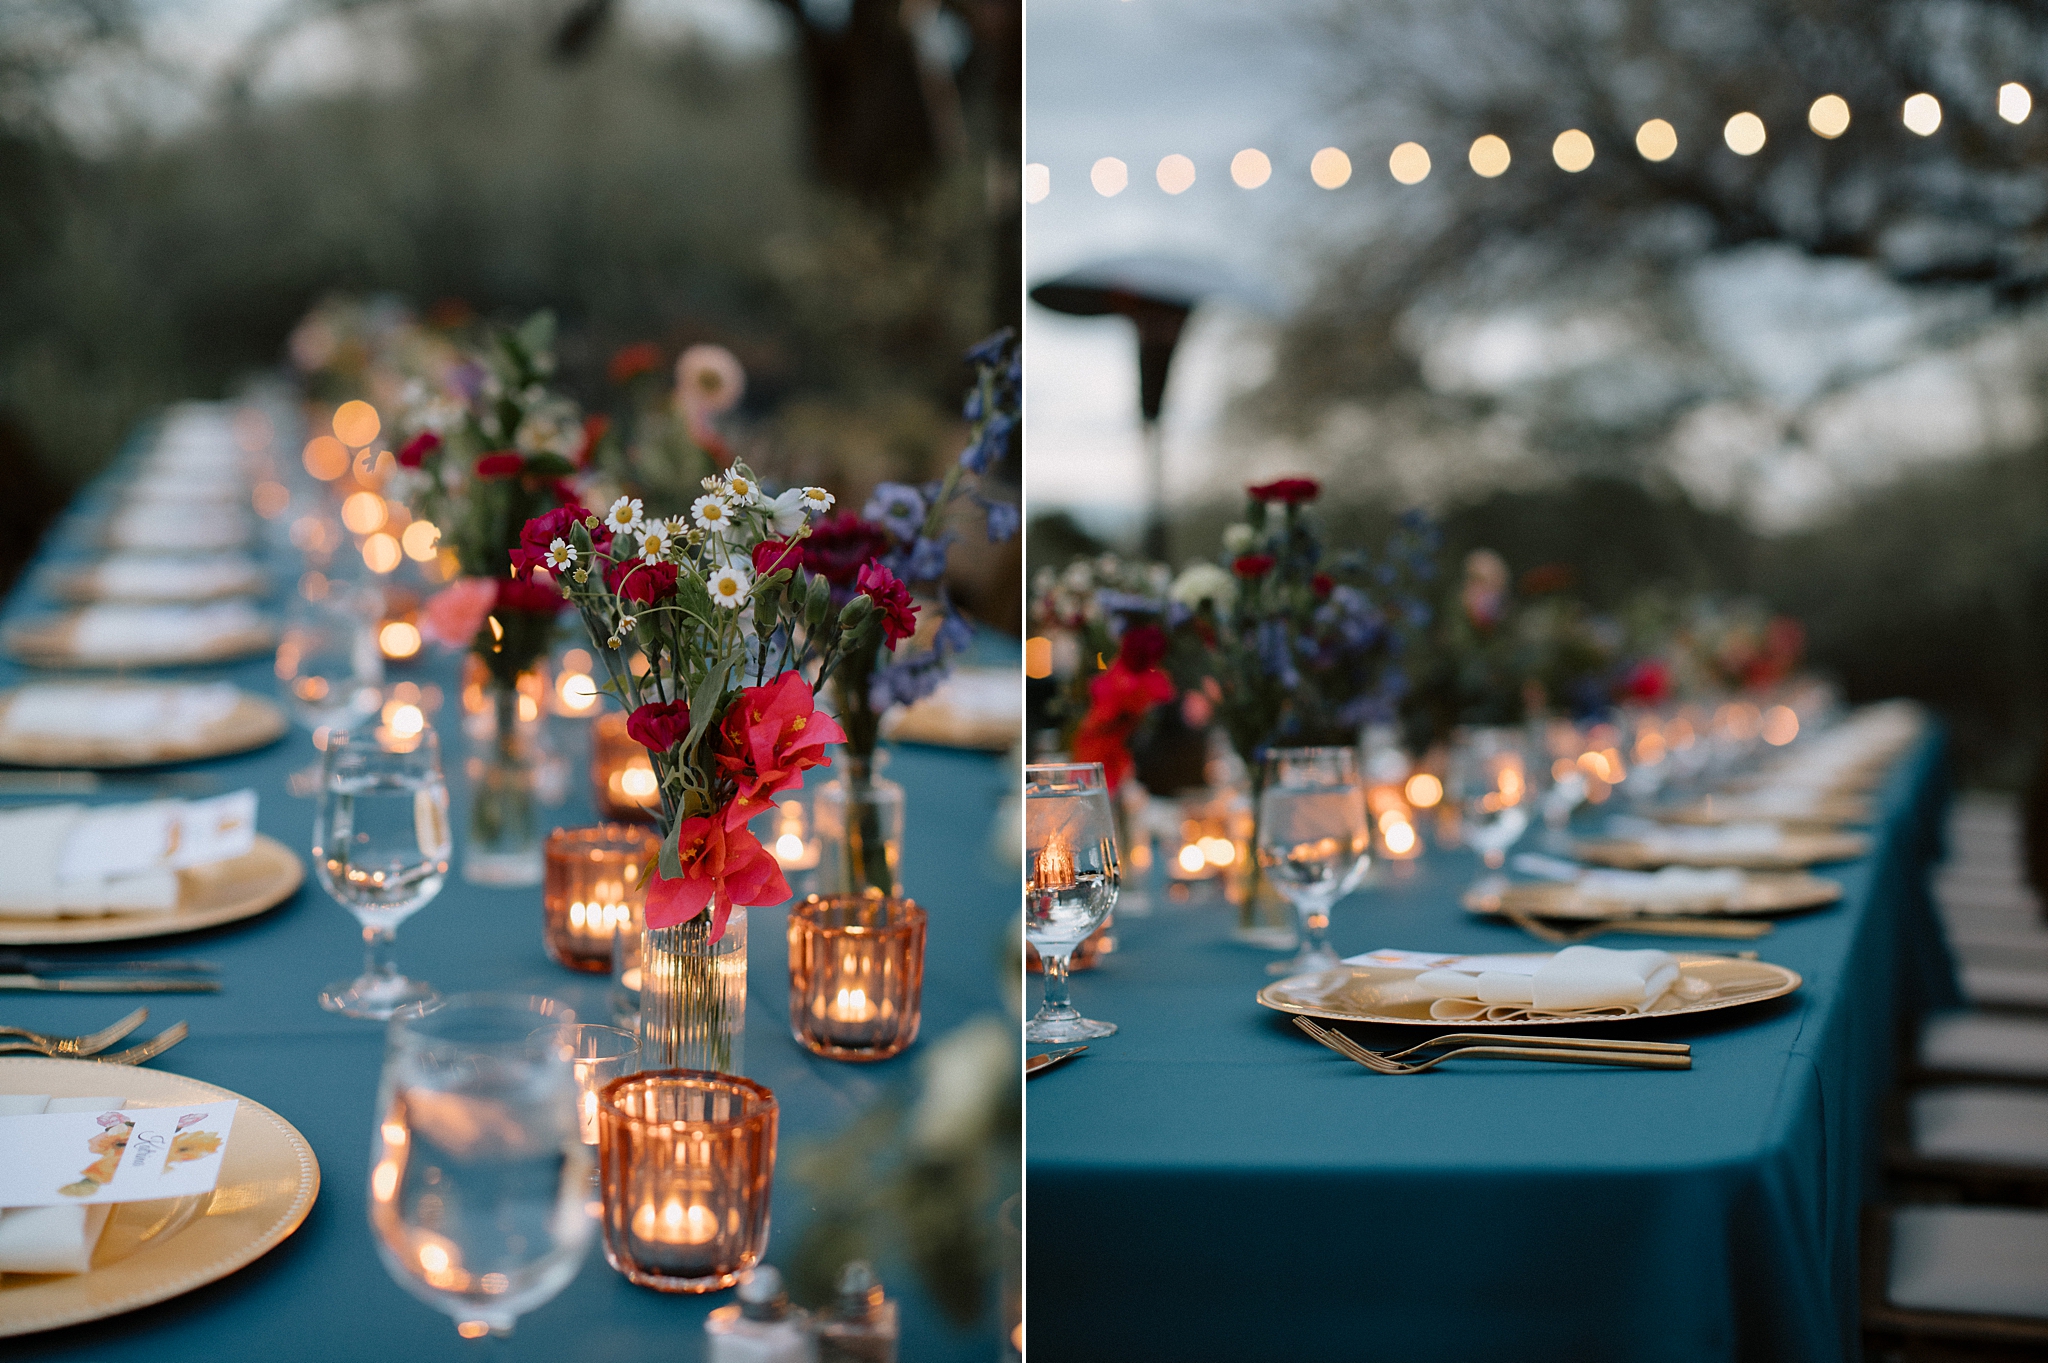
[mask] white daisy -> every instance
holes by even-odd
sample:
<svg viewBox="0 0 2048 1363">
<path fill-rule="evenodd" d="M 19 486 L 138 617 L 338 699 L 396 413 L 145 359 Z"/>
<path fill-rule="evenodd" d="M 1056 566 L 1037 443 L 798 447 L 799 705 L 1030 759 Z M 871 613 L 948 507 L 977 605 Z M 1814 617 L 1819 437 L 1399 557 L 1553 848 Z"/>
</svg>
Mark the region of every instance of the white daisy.
<svg viewBox="0 0 2048 1363">
<path fill-rule="evenodd" d="M 577 550 L 563 539 L 558 537 L 552 540 L 544 557 L 544 562 L 551 571 L 560 573 L 571 568 L 577 560 Z"/>
<path fill-rule="evenodd" d="M 659 563 L 667 559 L 674 545 L 674 539 L 669 525 L 663 521 L 653 521 L 643 528 L 641 543 L 641 555 L 644 561 L 650 564 Z"/>
<path fill-rule="evenodd" d="M 707 582 L 707 586 L 713 601 L 717 606 L 728 609 L 737 610 L 747 603 L 751 590 L 751 580 L 745 569 L 736 565 L 728 565 L 719 568 L 712 573 Z"/>
<path fill-rule="evenodd" d="M 825 489 L 817 487 L 807 487 L 801 490 L 800 496 L 801 506 L 813 515 L 822 516 L 834 505 L 835 497 Z"/>
<path fill-rule="evenodd" d="M 724 532 L 733 522 L 730 505 L 724 498 L 716 494 L 708 494 L 697 499 L 692 506 L 692 515 L 697 525 L 710 532 Z"/>
<path fill-rule="evenodd" d="M 640 532 L 644 519 L 643 503 L 638 499 L 622 496 L 612 504 L 605 517 L 606 524 L 616 534 L 627 534 Z"/>
<path fill-rule="evenodd" d="M 734 507 L 754 506 L 763 500 L 758 484 L 746 473 L 735 471 L 725 477 L 719 491 Z"/>
</svg>

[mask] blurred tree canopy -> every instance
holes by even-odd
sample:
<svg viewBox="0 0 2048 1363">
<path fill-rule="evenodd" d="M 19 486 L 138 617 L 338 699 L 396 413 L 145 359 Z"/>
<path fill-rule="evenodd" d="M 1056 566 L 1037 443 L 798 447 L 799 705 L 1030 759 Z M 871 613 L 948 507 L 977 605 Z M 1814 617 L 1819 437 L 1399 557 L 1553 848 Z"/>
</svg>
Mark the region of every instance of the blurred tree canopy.
<svg viewBox="0 0 2048 1363">
<path fill-rule="evenodd" d="M 0 421 L 67 484 L 98 467 L 139 414 L 170 398 L 217 394 L 249 370 L 277 364 L 289 328 L 322 294 L 388 292 L 425 307 L 447 300 L 495 316 L 552 306 L 562 318 L 564 380 L 594 390 L 615 347 L 631 341 L 723 342 L 747 363 L 752 419 L 792 424 L 798 441 L 829 462 L 838 431 L 852 430 L 881 477 L 948 456 L 968 345 L 1016 314 L 1016 109 L 1016 0 L 886 6 L 891 32 L 873 33 L 881 5 L 760 6 L 787 37 L 778 50 L 722 47 L 692 31 L 652 33 L 600 0 L 333 0 L 282 6 L 200 99 L 200 115 L 167 127 L 139 119 L 87 138 L 59 116 L 78 73 L 154 63 L 145 17 L 123 0 L 50 0 L 0 8 Z M 316 27 L 345 39 L 362 78 L 279 94 L 258 79 L 273 53 Z M 878 66 L 826 56 L 860 40 L 895 54 Z"/>
<path fill-rule="evenodd" d="M 1333 416 L 1368 406 L 1379 416 L 1376 434 L 1347 441 L 1370 454 L 1399 431 L 1472 444 L 1510 415 L 1517 444 L 1560 468 L 1630 473 L 1656 461 L 1679 421 L 1706 402 L 1774 396 L 1779 435 L 1797 444 L 1801 412 L 1871 369 L 1849 363 L 1789 396 L 1730 359 L 1701 313 L 1697 266 L 1746 251 L 1785 249 L 1815 260 L 1846 260 L 1944 305 L 1925 321 L 1924 344 L 1943 347 L 2037 299 L 2048 286 L 2048 117 L 2011 125 L 1997 115 L 2001 83 L 2048 84 L 2048 7 L 2019 0 L 1405 0 L 1368 6 L 1309 2 L 1360 127 L 1375 130 L 1373 171 L 1398 139 L 1427 146 L 1434 170 L 1420 185 L 1378 193 L 1318 266 L 1310 302 L 1284 327 L 1273 377 L 1251 403 L 1259 423 L 1300 436 L 1329 429 Z M 1432 349 L 1464 320 L 1511 306 L 1528 318 L 1536 355 L 1518 384 L 1460 382 L 1432 367 Z M 1467 147 L 1483 133 L 1505 138 L 1514 159 L 1503 175 L 1486 179 L 1466 169 Z M 1808 105 L 1827 92 L 1846 98 L 1853 117 L 1833 140 L 1808 130 Z M 1591 136 L 1595 158 L 1575 175 L 1552 163 L 1552 139 L 1574 127 Z M 1769 139 L 1753 156 L 1724 144 L 1723 124 L 1740 110 L 1761 116 Z M 1918 137 L 1901 122 L 1904 99 L 1922 91 L 1941 100 L 1940 134 Z M 1676 153 L 1654 162 L 1635 150 L 1638 128 L 1658 117 L 1677 131 Z"/>
</svg>

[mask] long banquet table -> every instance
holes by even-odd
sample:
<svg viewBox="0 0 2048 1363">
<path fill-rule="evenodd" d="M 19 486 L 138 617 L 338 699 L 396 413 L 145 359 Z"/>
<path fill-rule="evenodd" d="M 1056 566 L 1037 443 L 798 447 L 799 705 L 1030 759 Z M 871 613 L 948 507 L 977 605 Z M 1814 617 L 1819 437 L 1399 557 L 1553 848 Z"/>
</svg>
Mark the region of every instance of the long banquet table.
<svg viewBox="0 0 2048 1363">
<path fill-rule="evenodd" d="M 1468 1060 L 1416 1077 L 1380 1077 L 1320 1047 L 1254 1000 L 1270 956 L 1233 943 L 1229 908 L 1160 906 L 1150 917 L 1119 919 L 1119 949 L 1073 983 L 1075 1006 L 1122 1029 L 1029 1085 L 1026 1193 L 1030 1340 L 1051 1360 L 1427 1360 L 1431 1363 L 1659 1363 L 1663 1360 L 1853 1360 L 1859 1356 L 1857 1224 L 1880 1165 L 1880 1114 L 1897 1038 L 1921 1010 L 1954 1002 L 1954 975 L 1927 890 L 1946 794 L 1941 735 L 1930 729 L 1890 775 L 1867 857 L 1821 870 L 1846 886 L 1839 905 L 1786 919 L 1756 944 L 1604 937 L 1607 946 L 1748 947 L 1805 977 L 1795 996 L 1728 1012 L 1585 1031 L 1692 1043 L 1695 1068 L 1678 1073 Z M 1381 868 L 1333 913 L 1332 940 L 1341 955 L 1388 947 L 1470 953 L 1545 949 L 1509 925 L 1479 920 L 1456 902 L 1480 869 L 1469 853 L 1432 851 L 1421 863 Z M 1427 1034 L 1406 1028 L 1347 1026 L 1369 1046 L 1393 1049 Z"/>
<path fill-rule="evenodd" d="M 206 933 L 98 947 L 100 957 L 199 956 L 220 963 L 221 994 L 152 996 L 144 1037 L 177 1019 L 189 1019 L 192 1036 L 152 1065 L 225 1087 L 271 1107 L 307 1136 L 321 1164 L 322 1191 L 302 1228 L 248 1268 L 164 1303 L 94 1323 L 5 1340 L 0 1355 L 12 1360 L 103 1359 L 119 1354 L 169 1360 L 273 1357 L 320 1360 L 448 1358 L 480 1350 L 456 1337 L 453 1320 L 405 1294 L 378 1263 L 366 1218 L 371 1125 L 385 1029 L 321 1011 L 319 989 L 361 969 L 357 926 L 310 878 L 293 898 L 259 918 Z M 1014 871 L 992 855 L 991 828 L 1010 770 L 988 755 L 904 746 L 888 772 L 908 790 L 904 884 L 930 914 L 921 1040 L 901 1058 L 865 1066 L 813 1058 L 789 1036 L 783 910 L 752 912 L 744 1071 L 777 1093 L 782 1118 L 768 1262 L 782 1264 L 802 1231 L 812 1202 L 791 1172 L 791 1157 L 830 1138 L 887 1095 L 916 1096 L 919 1058 L 951 1030 L 975 1018 L 1010 1016 L 1001 981 L 1005 932 L 1015 920 Z M 398 930 L 399 968 L 448 992 L 485 989 L 543 993 L 569 1002 L 584 1020 L 608 1021 L 605 980 L 554 966 L 541 949 L 539 890 L 471 886 L 452 874 L 442 894 Z M 733 1295 L 669 1296 L 632 1286 L 607 1266 L 595 1241 L 579 1275 L 559 1297 L 521 1319 L 513 1336 L 488 1346 L 509 1360 L 690 1360 L 704 1357 L 703 1317 Z M 313 802 L 287 795 L 287 776 L 316 755 L 303 729 L 259 752 L 178 768 L 202 774 L 212 794 L 251 786 L 260 793 L 259 829 L 303 854 L 310 843 Z M 988 1363 L 1000 1348 L 994 1299 L 971 1326 L 952 1325 L 901 1260 L 887 1257 L 877 1267 L 902 1309 L 902 1359 Z M 39 569 L 89 556 L 89 540 L 121 489 L 124 461 L 80 496 L 5 606 L 8 623 L 54 608 L 36 589 Z M 38 996 L 0 994 L 0 1020 L 44 1030 L 82 1033 L 135 1007 L 133 996 Z M 551 827 L 595 822 L 586 782 L 587 722 L 556 718 L 550 734 L 572 763 L 569 801 L 544 813 Z M 468 799 L 463 740 L 444 711 L 444 745 L 460 856 Z M 277 692 L 269 658 L 178 672 L 180 678 L 224 678 L 263 695 Z M 389 680 L 439 684 L 455 704 L 458 664 L 446 654 L 391 668 Z M 274 580 L 288 591 L 298 570 L 288 550 L 271 552 Z M 0 660 L 0 687 L 40 675 Z"/>
</svg>

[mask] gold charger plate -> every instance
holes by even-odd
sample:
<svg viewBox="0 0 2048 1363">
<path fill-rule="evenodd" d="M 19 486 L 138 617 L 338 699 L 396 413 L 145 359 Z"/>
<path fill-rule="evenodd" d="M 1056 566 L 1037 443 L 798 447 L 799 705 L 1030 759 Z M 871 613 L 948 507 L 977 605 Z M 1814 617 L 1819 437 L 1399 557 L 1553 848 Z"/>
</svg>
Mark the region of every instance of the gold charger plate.
<svg viewBox="0 0 2048 1363">
<path fill-rule="evenodd" d="M 279 841 L 258 833 L 250 853 L 223 862 L 179 872 L 180 891 L 178 907 L 168 913 L 114 914 L 91 917 L 38 917 L 0 916 L 0 946 L 18 946 L 95 943 L 174 934 L 215 926 L 255 916 L 290 898 L 304 880 L 304 867 L 297 855 Z"/>
<path fill-rule="evenodd" d="M 170 764 L 248 751 L 274 742 L 289 731 L 289 719 L 278 706 L 249 692 L 240 692 L 234 710 L 187 741 L 158 740 L 143 748 L 104 737 L 13 734 L 6 729 L 5 715 L 18 689 L 0 690 L 0 763 L 30 767 L 113 768 Z M 96 688 L 148 690 L 156 688 L 147 683 L 122 684 L 95 681 L 89 684 Z"/>
<path fill-rule="evenodd" d="M 1660 915 L 1640 905 L 1622 901 L 1589 899 L 1573 884 L 1545 882 L 1502 885 L 1482 882 L 1468 891 L 1461 902 L 1471 912 L 1492 916 L 1513 915 L 1594 921 L 1644 918 L 1653 921 Z M 1803 873 L 1748 873 L 1738 894 L 1730 901 L 1667 910 L 1674 917 L 1737 917 L 1770 915 L 1820 907 L 1840 900 L 1844 888 L 1835 881 Z"/>
<path fill-rule="evenodd" d="M 1803 977 L 1790 969 L 1758 961 L 1676 951 L 1682 981 L 1695 980 L 1706 990 L 1699 998 L 1682 996 L 1677 985 L 1650 1009 L 1640 1013 L 1602 1013 L 1500 1021 L 1436 1019 L 1429 1015 L 1431 1000 L 1412 986 L 1417 970 L 1355 965 L 1276 981 L 1258 992 L 1257 1002 L 1278 1011 L 1330 1020 L 1467 1030 L 1483 1027 L 1554 1027 L 1636 1021 L 1719 1011 L 1788 995 L 1801 987 Z M 1554 953 L 1523 953 L 1541 960 Z"/>
<path fill-rule="evenodd" d="M 92 1270 L 82 1275 L 0 1275 L 0 1337 L 21 1335 L 113 1316 L 171 1298 L 236 1272 L 283 1241 L 300 1226 L 318 1194 L 321 1172 L 310 1144 L 290 1123 L 260 1104 L 231 1091 L 163 1071 L 76 1060 L 0 1057 L 0 1092 L 85 1097 L 119 1092 L 129 1107 L 164 1107 L 234 1098 L 240 1102 L 216 1189 L 207 1195 L 115 1205 L 95 1250 Z"/>
<path fill-rule="evenodd" d="M 81 604 L 104 602 L 151 605 L 200 604 L 261 595 L 266 584 L 259 570 L 223 586 L 200 592 L 180 592 L 164 595 L 126 595 L 107 591 L 99 582 L 95 569 L 56 571 L 46 580 L 49 592 L 61 600 Z"/>
<path fill-rule="evenodd" d="M 1805 831 L 1835 831 L 1845 824 L 1867 825 L 1875 821 L 1874 806 L 1868 797 L 1833 793 L 1817 799 L 1807 811 L 1793 813 L 1775 813 L 1745 803 L 1742 794 L 1706 796 L 1690 804 L 1658 812 L 1659 818 L 1680 824 L 1705 825 L 1751 822 L 1772 823 Z"/>
<path fill-rule="evenodd" d="M 1787 872 L 1816 864 L 1854 860 L 1868 853 L 1871 840 L 1862 834 L 1787 831 L 1774 851 L 1750 852 L 1658 854 L 1634 839 L 1592 839 L 1575 842 L 1573 852 L 1579 859 L 1622 869 L 1653 869 L 1667 865 Z"/>
<path fill-rule="evenodd" d="M 78 653 L 72 645 L 75 612 L 18 626 L 6 632 L 4 640 L 7 651 L 23 664 L 36 667 L 102 670 L 197 665 L 233 661 L 266 653 L 277 644 L 277 630 L 267 625 L 237 630 L 201 641 L 198 646 L 181 650 L 113 655 L 89 656 Z"/>
</svg>

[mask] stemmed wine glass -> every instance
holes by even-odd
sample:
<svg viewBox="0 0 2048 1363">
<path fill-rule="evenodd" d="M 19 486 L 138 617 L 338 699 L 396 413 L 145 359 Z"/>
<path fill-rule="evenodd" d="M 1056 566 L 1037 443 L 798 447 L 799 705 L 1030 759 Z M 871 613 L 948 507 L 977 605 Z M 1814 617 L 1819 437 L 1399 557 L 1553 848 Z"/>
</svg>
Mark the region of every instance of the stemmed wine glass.
<svg viewBox="0 0 2048 1363">
<path fill-rule="evenodd" d="M 311 854 L 321 886 L 361 922 L 366 956 L 364 972 L 358 979 L 329 986 L 320 996 L 323 1008 L 352 1017 L 386 1020 L 399 1008 L 434 999 L 432 986 L 400 976 L 391 957 L 396 927 L 438 895 L 446 879 L 451 849 L 448 793 L 440 762 L 437 737 L 430 727 L 412 735 L 382 728 L 331 733 L 324 755 Z"/>
<path fill-rule="evenodd" d="M 1119 863 L 1110 792 L 1101 763 L 1026 766 L 1026 831 L 1025 936 L 1040 956 L 1044 973 L 1043 1004 L 1026 1026 L 1026 1038 L 1034 1042 L 1065 1043 L 1112 1035 L 1117 1025 L 1084 1019 L 1069 1003 L 1069 961 L 1074 948 L 1101 924 L 1117 900 Z"/>
<path fill-rule="evenodd" d="M 369 1217 L 379 1257 L 401 1288 L 454 1318 L 463 1338 L 509 1334 L 519 1316 L 554 1298 L 577 1274 L 594 1232 L 590 1186 L 595 1152 L 581 1140 L 571 1043 L 574 1015 L 551 999 L 510 995 L 460 995 L 404 1014 L 392 1024 L 380 1082 L 370 1181 Z"/>
<path fill-rule="evenodd" d="M 1346 746 L 1271 749 L 1265 756 L 1256 851 L 1261 871 L 1294 907 L 1299 921 L 1300 947 L 1294 959 L 1268 966 L 1269 974 L 1296 975 L 1335 968 L 1340 960 L 1326 941 L 1331 906 L 1358 885 L 1370 865 L 1370 819 L 1356 749 Z"/>
<path fill-rule="evenodd" d="M 1448 794 L 1457 800 L 1464 843 L 1480 852 L 1487 867 L 1497 869 L 1505 863 L 1507 852 L 1528 828 L 1531 798 L 1525 736 L 1520 729 L 1501 727 L 1468 727 L 1454 732 L 1448 775 Z"/>
</svg>

